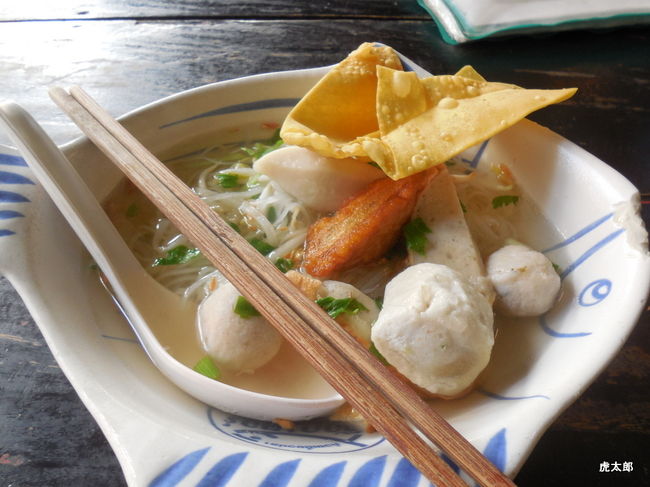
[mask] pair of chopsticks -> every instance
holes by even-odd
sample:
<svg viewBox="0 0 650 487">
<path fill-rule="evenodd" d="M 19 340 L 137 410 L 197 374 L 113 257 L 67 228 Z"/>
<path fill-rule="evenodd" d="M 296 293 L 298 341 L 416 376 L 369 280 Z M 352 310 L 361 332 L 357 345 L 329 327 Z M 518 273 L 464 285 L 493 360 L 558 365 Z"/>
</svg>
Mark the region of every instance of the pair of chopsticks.
<svg viewBox="0 0 650 487">
<path fill-rule="evenodd" d="M 70 88 L 69 92 L 55 86 L 50 91 L 50 96 L 100 150 L 106 154 L 126 175 L 257 309 L 359 413 L 425 476 L 438 487 L 467 485 L 436 451 L 436 446 L 482 486 L 511 486 L 515 485 L 402 381 L 394 375 L 331 318 L 314 302 L 305 296 L 267 259 L 234 230 L 110 115 L 79 87 Z"/>
</svg>

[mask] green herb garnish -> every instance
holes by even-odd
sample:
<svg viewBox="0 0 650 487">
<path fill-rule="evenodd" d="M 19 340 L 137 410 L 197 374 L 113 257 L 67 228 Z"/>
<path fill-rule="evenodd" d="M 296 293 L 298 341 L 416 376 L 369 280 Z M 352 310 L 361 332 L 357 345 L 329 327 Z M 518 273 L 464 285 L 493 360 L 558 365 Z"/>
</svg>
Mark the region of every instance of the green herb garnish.
<svg viewBox="0 0 650 487">
<path fill-rule="evenodd" d="M 384 365 L 389 365 L 388 361 L 384 358 L 382 354 L 378 351 L 373 342 L 371 344 L 368 350 L 372 354 Z"/>
<path fill-rule="evenodd" d="M 266 212 L 266 218 L 272 223 L 274 223 L 277 217 L 277 212 L 275 207 L 273 206 L 269 206 Z"/>
<path fill-rule="evenodd" d="M 557 264 L 553 262 L 551 262 L 554 269 L 556 273 L 560 276 L 562 276 L 562 272 L 563 272 L 560 266 Z"/>
<path fill-rule="evenodd" d="M 336 318 L 343 313 L 356 314 L 360 311 L 365 311 L 368 309 L 361 303 L 353 298 L 345 298 L 337 299 L 331 296 L 330 296 L 316 300 L 316 303 L 328 313 L 332 318 Z"/>
<path fill-rule="evenodd" d="M 217 181 L 221 187 L 226 189 L 235 188 L 239 186 L 239 176 L 235 174 L 221 173 L 214 176 Z"/>
<path fill-rule="evenodd" d="M 260 316 L 260 313 L 256 309 L 247 299 L 242 296 L 239 296 L 236 301 L 233 310 L 236 314 L 245 319 L 252 318 L 250 317 Z"/>
<path fill-rule="evenodd" d="M 250 244 L 261 253 L 266 256 L 276 248 L 263 240 L 258 238 L 253 238 L 249 240 Z"/>
<path fill-rule="evenodd" d="M 246 188 L 248 189 L 252 189 L 258 187 L 262 184 L 260 180 L 260 174 L 253 174 L 252 176 L 248 177 L 246 184 Z M 259 197 L 259 193 L 255 196 Z"/>
<path fill-rule="evenodd" d="M 233 222 L 228 222 L 228 225 L 234 230 L 238 233 L 241 233 L 240 227 L 235 223 Z"/>
<path fill-rule="evenodd" d="M 292 260 L 283 258 L 280 258 L 276 260 L 275 265 L 278 269 L 284 273 L 285 273 L 290 270 L 294 267 L 294 264 Z"/>
<path fill-rule="evenodd" d="M 426 234 L 431 232 L 431 230 L 424 222 L 421 218 L 417 218 L 405 224 L 403 231 L 406 240 L 406 244 L 408 248 L 420 254 L 424 254 L 425 253 L 427 241 Z"/>
<path fill-rule="evenodd" d="M 206 356 L 199 360 L 193 368 L 193 370 L 211 379 L 217 380 L 221 377 L 221 373 L 219 369 L 214 362 L 210 356 Z"/>
<path fill-rule="evenodd" d="M 513 195 L 502 195 L 493 198 L 492 203 L 492 207 L 495 209 L 512 204 L 517 204 L 518 200 L 519 200 L 519 196 Z"/>
<path fill-rule="evenodd" d="M 195 248 L 189 248 L 184 245 L 180 245 L 173 248 L 168 251 L 165 257 L 157 258 L 154 261 L 153 266 L 160 266 L 184 264 L 200 255 L 199 249 Z"/>
<path fill-rule="evenodd" d="M 254 161 L 260 158 L 264 155 L 278 148 L 284 144 L 279 134 L 281 129 L 277 129 L 272 137 L 266 141 L 262 142 L 258 142 L 254 143 L 251 147 L 242 147 L 242 150 L 248 154 Z"/>
</svg>

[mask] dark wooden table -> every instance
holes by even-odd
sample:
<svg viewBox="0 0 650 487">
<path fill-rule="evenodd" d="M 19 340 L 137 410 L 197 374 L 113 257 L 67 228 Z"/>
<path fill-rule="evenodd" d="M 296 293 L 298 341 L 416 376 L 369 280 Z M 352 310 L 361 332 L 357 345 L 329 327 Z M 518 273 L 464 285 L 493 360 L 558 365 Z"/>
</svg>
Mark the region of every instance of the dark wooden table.
<svg viewBox="0 0 650 487">
<path fill-rule="evenodd" d="M 450 73 L 470 63 L 489 79 L 542 88 L 578 86 L 579 94 L 567 102 L 544 110 L 530 117 L 577 143 L 627 176 L 650 200 L 650 27 L 640 27 L 494 39 L 454 47 L 443 43 L 435 24 L 415 0 L 360 2 L 337 0 L 324 2 L 209 0 L 130 0 L 61 2 L 24 1 L 0 3 L 0 99 L 15 99 L 31 112 L 60 144 L 79 134 L 47 98 L 47 86 L 81 84 L 113 113 L 120 114 L 161 97 L 202 84 L 257 73 L 336 63 L 363 41 L 380 41 L 392 46 L 434 73 Z M 57 366 L 22 301 L 6 280 L 0 277 L 0 486 L 39 486 L 124 485 L 121 470 L 104 437 Z M 621 352 L 582 396 L 545 433 L 515 481 L 522 486 L 650 486 L 650 396 L 647 389 L 650 372 L 649 312 L 647 308 Z M 632 462 L 632 473 L 599 472 L 600 463 Z M 0 143 L 9 144 L 8 137 L 0 133 Z M 648 223 L 650 214 L 646 204 L 643 216 Z"/>
</svg>

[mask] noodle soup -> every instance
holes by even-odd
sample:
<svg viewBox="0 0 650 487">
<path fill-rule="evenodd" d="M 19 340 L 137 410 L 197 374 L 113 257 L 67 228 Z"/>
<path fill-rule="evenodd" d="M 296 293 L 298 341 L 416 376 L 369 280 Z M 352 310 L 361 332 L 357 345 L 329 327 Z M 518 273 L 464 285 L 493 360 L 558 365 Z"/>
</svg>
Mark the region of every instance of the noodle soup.
<svg viewBox="0 0 650 487">
<path fill-rule="evenodd" d="M 277 143 L 276 129 L 264 124 L 212 135 L 211 140 L 236 139 L 240 140 L 196 150 L 191 149 L 198 143 L 190 141 L 160 157 L 169 167 L 216 211 L 248 240 L 260 246 L 275 262 L 281 254 L 286 257 L 300 253 L 307 227 L 316 216 L 292 200 L 267 179 L 254 174 L 251 168 L 253 159 Z M 127 180 L 123 180 L 107 198 L 104 205 L 111 219 L 144 268 L 163 285 L 197 306 L 208 293 L 226 280 L 161 213 L 145 196 Z M 224 370 L 220 380 L 233 386 L 266 394 L 299 398 L 317 398 L 333 394 L 331 387 L 287 344 L 283 344 L 277 358 L 253 374 L 231 374 Z M 184 344 L 175 343 L 172 350 L 179 350 L 175 357 L 191 368 L 204 356 L 198 329 Z"/>
<path fill-rule="evenodd" d="M 282 144 L 272 127 L 250 127 L 235 133 L 243 140 L 212 145 L 198 150 L 191 150 L 192 144 L 187 144 L 161 159 L 217 213 L 284 272 L 301 268 L 303 249 L 308 229 L 322 215 L 306 206 L 283 190 L 277 182 L 253 170 L 254 161 Z M 197 306 L 213 291 L 227 282 L 208 260 L 127 180 L 121 182 L 105 203 L 106 211 L 144 268 L 165 287 Z M 484 259 L 510 238 L 535 247 L 554 238 L 555 232 L 520 190 L 505 166 L 480 165 L 474 168 L 459 157 L 446 164 L 453 176 L 468 225 Z M 239 373 L 222 369 L 219 380 L 236 387 L 272 395 L 301 398 L 321 397 L 332 389 L 287 343 L 283 343 L 278 353 L 270 362 L 251 373 Z M 401 241 L 386 256 L 372 263 L 355 267 L 342 273 L 338 279 L 354 286 L 372 298 L 381 301 L 386 283 L 406 266 L 405 242 Z M 197 324 L 197 331 L 182 345 L 174 344 L 174 349 L 181 349 L 185 366 L 194 367 L 206 354 Z M 227 137 L 233 140 L 233 131 L 228 131 Z M 211 140 L 221 140 L 217 133 Z"/>
</svg>

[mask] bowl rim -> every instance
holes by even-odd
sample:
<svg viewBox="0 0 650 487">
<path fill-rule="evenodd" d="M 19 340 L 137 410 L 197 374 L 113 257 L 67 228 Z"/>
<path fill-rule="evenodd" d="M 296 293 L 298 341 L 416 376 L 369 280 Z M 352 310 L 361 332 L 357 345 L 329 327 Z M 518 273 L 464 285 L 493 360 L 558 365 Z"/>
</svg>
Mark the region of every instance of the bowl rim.
<svg viewBox="0 0 650 487">
<path fill-rule="evenodd" d="M 554 414 L 548 416 L 533 432 L 532 437 L 526 438 L 524 450 L 517 452 L 517 461 L 513 464 L 508 465 L 510 474 L 514 476 L 546 429 L 578 395 L 582 393 L 606 366 L 632 331 L 640 316 L 650 288 L 650 260 L 646 259 L 645 265 L 639 270 L 639 275 L 642 280 L 638 297 L 646 296 L 635 310 L 628 310 L 629 323 L 623 332 L 619 333 L 617 343 L 612 345 L 607 356 L 601 360 L 600 367 L 587 378 L 570 397 L 563 401 L 560 408 L 554 410 Z M 331 66 L 260 74 L 207 84 L 170 95 L 132 110 L 119 117 L 119 120 L 127 122 L 135 117 L 144 116 L 151 110 L 172 102 L 182 101 L 190 97 L 199 96 L 216 88 L 223 89 L 244 83 L 264 82 L 269 79 L 290 80 L 298 76 L 305 75 L 317 77 L 325 73 Z M 639 191 L 622 175 L 602 161 L 575 144 L 543 127 L 526 121 L 525 126 L 530 129 L 546 131 L 546 136 L 557 137 L 556 142 L 572 151 L 577 151 L 580 157 L 588 161 L 591 169 L 596 170 L 604 177 L 616 183 L 617 189 L 634 197 Z M 92 398 L 85 394 L 80 394 L 83 401 L 103 430 L 117 454 L 128 478 L 133 479 L 131 469 L 124 466 L 131 460 L 121 448 L 118 434 Z M 66 153 L 88 142 L 86 137 L 82 136 L 60 146 Z M 299 399 L 297 401 L 311 401 Z"/>
</svg>

